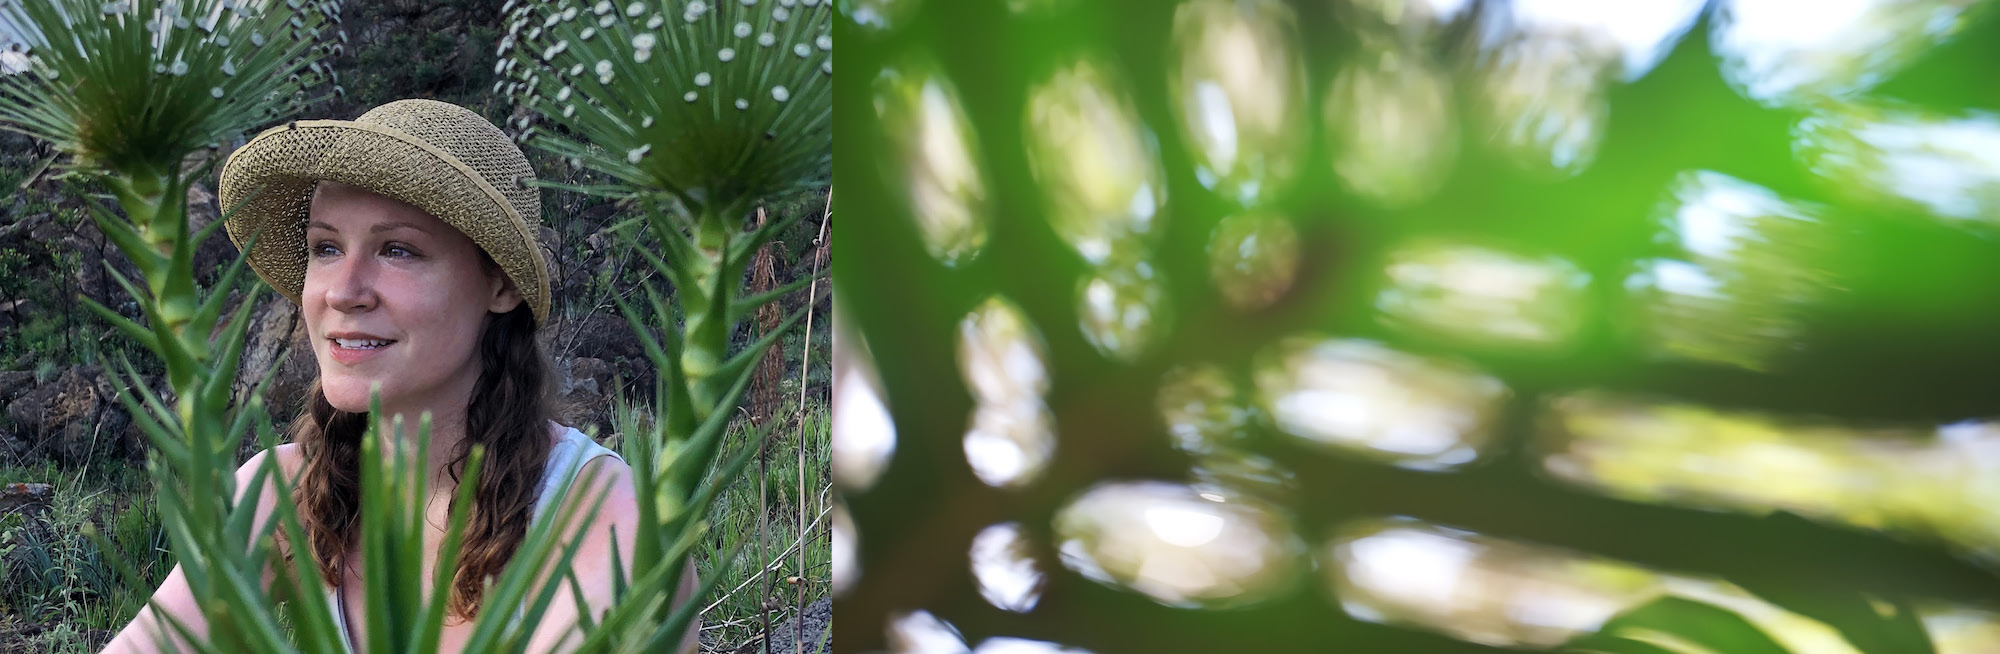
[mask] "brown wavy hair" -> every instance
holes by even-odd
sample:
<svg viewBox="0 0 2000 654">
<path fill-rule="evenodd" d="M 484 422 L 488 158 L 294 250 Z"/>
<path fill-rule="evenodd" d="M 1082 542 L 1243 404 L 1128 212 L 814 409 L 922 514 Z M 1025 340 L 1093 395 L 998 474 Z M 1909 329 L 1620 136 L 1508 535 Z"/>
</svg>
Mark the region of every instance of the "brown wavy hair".
<svg viewBox="0 0 2000 654">
<path fill-rule="evenodd" d="M 477 348 L 481 367 L 466 414 L 466 436 L 456 447 L 446 467 L 455 485 L 460 479 L 472 444 L 483 444 L 487 453 L 480 472 L 448 606 L 450 613 L 469 620 L 477 614 L 486 579 L 499 576 L 525 536 L 540 492 L 543 469 L 552 446 L 548 424 L 557 408 L 548 395 L 550 366 L 537 340 L 532 311 L 525 301 L 511 312 L 490 317 Z M 341 411 L 329 404 L 317 375 L 307 393 L 307 402 L 288 430 L 302 452 L 302 467 L 293 497 L 320 575 L 331 586 L 338 586 L 343 578 L 347 547 L 357 542 L 359 525 L 361 442 L 368 425 L 367 414 Z M 500 274 L 497 265 L 482 251 L 482 267 L 491 274 Z M 455 496 L 449 509 L 453 516 L 460 512 Z"/>
</svg>

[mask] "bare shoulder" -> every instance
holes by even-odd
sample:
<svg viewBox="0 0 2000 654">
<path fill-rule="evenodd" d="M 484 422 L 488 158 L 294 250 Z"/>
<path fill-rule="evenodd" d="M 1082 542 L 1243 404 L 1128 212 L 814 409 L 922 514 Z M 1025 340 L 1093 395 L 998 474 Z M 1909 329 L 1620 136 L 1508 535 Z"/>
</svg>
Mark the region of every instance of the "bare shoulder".
<svg viewBox="0 0 2000 654">
<path fill-rule="evenodd" d="M 303 464 L 303 452 L 296 443 L 283 443 L 267 450 L 259 451 L 243 463 L 236 472 L 239 479 L 247 480 L 256 473 L 266 460 L 275 457 L 280 473 L 288 480 L 295 480 Z"/>
<path fill-rule="evenodd" d="M 578 472 L 578 482 L 582 483 L 587 481 L 599 489 L 608 489 L 612 495 L 606 502 L 614 500 L 619 495 L 631 496 L 635 492 L 631 468 L 623 461 L 611 456 L 600 456 L 586 463 Z"/>
</svg>

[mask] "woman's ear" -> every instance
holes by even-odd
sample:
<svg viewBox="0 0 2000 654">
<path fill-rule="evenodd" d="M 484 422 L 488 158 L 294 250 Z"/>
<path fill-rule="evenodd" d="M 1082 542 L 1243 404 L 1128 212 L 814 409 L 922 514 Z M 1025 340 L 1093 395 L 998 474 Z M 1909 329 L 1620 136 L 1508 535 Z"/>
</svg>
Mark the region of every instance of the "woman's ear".
<svg viewBox="0 0 2000 654">
<path fill-rule="evenodd" d="M 489 278 L 490 299 L 489 306 L 489 312 L 499 314 L 505 314 L 512 311 L 521 304 L 524 300 L 515 284 L 504 274 L 491 274 Z"/>
</svg>

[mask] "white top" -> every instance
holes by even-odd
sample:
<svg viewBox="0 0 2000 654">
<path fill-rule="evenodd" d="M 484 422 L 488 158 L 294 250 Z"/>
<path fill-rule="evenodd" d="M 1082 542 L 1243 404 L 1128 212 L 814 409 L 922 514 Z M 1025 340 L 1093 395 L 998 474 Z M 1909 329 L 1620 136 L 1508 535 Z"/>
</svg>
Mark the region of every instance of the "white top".
<svg viewBox="0 0 2000 654">
<path fill-rule="evenodd" d="M 602 456 L 610 456 L 622 462 L 622 457 L 617 452 L 596 443 L 586 434 L 572 427 L 566 427 L 562 438 L 552 448 L 544 468 L 541 488 L 530 526 L 539 521 L 554 495 L 567 480 L 575 476 L 587 462 Z M 337 631 L 341 634 L 347 651 L 351 653 L 357 650 L 345 618 L 344 596 L 338 587 L 327 588 L 330 602 L 334 607 L 333 616 Z"/>
</svg>

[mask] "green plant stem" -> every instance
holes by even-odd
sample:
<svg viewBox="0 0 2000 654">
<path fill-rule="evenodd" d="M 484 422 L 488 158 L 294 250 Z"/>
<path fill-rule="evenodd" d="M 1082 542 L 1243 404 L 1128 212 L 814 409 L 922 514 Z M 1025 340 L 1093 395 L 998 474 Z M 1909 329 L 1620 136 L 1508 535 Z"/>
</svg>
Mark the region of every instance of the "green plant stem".
<svg viewBox="0 0 2000 654">
<path fill-rule="evenodd" d="M 728 318 L 727 307 L 736 294 L 741 275 L 729 275 L 727 256 L 735 233 L 721 212 L 703 209 L 696 222 L 694 252 L 697 258 L 689 269 L 695 288 L 683 290 L 680 298 L 686 318 L 686 337 L 681 364 L 692 398 L 697 422 L 705 420 L 719 408 L 720 394 L 711 384 L 704 383 L 718 371 L 726 357 L 731 323 Z"/>
</svg>

